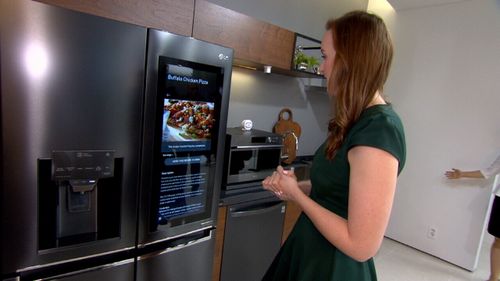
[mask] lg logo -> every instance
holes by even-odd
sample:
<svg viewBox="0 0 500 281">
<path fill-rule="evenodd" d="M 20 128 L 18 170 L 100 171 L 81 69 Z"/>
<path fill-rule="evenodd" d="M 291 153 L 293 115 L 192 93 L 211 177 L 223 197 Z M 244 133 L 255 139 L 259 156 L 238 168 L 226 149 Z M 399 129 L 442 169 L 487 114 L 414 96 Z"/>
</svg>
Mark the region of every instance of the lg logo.
<svg viewBox="0 0 500 281">
<path fill-rule="evenodd" d="M 229 58 L 230 57 L 221 53 L 218 55 L 219 60 L 228 60 Z"/>
</svg>

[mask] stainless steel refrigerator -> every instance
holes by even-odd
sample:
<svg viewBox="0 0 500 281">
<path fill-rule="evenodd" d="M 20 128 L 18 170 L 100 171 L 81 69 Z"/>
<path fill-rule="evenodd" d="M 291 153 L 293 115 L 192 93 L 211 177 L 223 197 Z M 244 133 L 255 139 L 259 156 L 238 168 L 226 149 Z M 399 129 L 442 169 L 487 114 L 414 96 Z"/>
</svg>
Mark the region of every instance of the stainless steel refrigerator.
<svg viewBox="0 0 500 281">
<path fill-rule="evenodd" d="M 144 140 L 142 158 L 142 173 L 139 219 L 137 280 L 184 280 L 209 280 L 211 276 L 214 251 L 214 237 L 220 186 L 222 177 L 224 145 L 232 63 L 233 50 L 193 39 L 155 30 L 148 30 Z"/>
<path fill-rule="evenodd" d="M 98 270 L 105 277 L 109 271 L 120 280 L 133 280 L 134 264 L 133 254 L 136 238 L 137 204 L 142 118 L 146 29 L 135 26 L 71 11 L 32 1 L 1 0 L 0 4 L 1 122 L 1 146 L 2 278 L 16 277 L 25 280 L 44 278 L 70 278 L 75 274 L 91 274 Z"/>
<path fill-rule="evenodd" d="M 231 50 L 188 38 L 68 10 L 28 0 L 1 0 L 0 5 L 0 118 L 1 248 L 1 264 L 2 280 L 205 280 L 212 264 L 213 232 L 220 179 L 222 142 L 218 141 L 225 132 L 232 54 Z M 192 103 L 191 116 L 166 123 L 167 106 L 171 106 L 170 114 L 178 100 Z M 186 170 L 184 183 L 171 175 L 172 162 L 178 171 Z M 165 88 L 174 85 L 168 82 L 178 82 L 178 93 L 167 97 Z M 195 276 L 189 262 L 208 271 Z M 173 190 L 164 190 L 164 181 L 170 181 Z M 194 68 L 192 76 L 183 72 L 190 67 Z M 184 193 L 174 191 L 189 184 Z M 170 80 L 168 75 L 179 78 L 183 81 Z M 181 207 L 182 195 L 187 205 Z M 167 134 L 175 138 L 168 141 Z"/>
</svg>

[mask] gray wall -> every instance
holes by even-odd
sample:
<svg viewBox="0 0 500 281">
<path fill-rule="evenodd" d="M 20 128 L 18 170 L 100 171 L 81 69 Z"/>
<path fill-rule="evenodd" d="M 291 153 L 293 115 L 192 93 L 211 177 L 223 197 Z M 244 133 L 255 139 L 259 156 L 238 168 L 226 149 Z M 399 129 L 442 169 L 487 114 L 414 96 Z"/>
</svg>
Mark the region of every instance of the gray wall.
<svg viewBox="0 0 500 281">
<path fill-rule="evenodd" d="M 274 74 L 267 75 L 261 72 L 248 70 L 240 68 L 234 68 L 233 73 L 228 123 L 229 127 L 239 126 L 243 119 L 250 119 L 254 121 L 254 128 L 271 131 L 278 118 L 279 111 L 286 106 L 292 109 L 293 119 L 301 125 L 302 133 L 300 139 L 298 155 L 313 155 L 316 149 L 326 138 L 328 122 L 330 118 L 330 102 L 325 89 L 320 89 L 308 86 L 315 85 L 324 85 L 324 81 L 318 81 L 318 79 L 304 79 Z M 368 0 L 312 0 L 308 1 L 296 0 L 275 0 L 271 1 L 263 0 L 208 0 L 211 2 L 230 9 L 316 39 L 320 40 L 323 35 L 325 22 L 332 17 L 338 17 L 349 11 L 358 9 L 365 10 L 368 4 Z"/>
<path fill-rule="evenodd" d="M 309 79 L 296 78 L 275 74 L 266 74 L 260 71 L 249 70 L 235 67 L 233 69 L 228 123 L 228 127 L 236 127 L 241 125 L 241 121 L 245 119 L 252 119 L 255 128 L 270 131 L 278 120 L 279 112 L 285 107 L 291 108 L 293 115 L 293 120 L 301 125 L 302 133 L 299 142 L 299 150 L 297 155 L 313 155 L 316 149 L 326 138 L 328 122 L 330 118 L 330 101 L 325 89 L 311 89 Z"/>
<path fill-rule="evenodd" d="M 279 26 L 304 35 L 320 40 L 323 34 L 325 22 L 332 17 L 338 17 L 351 10 L 366 10 L 369 0 L 310 0 L 306 1 L 302 0 L 274 0 L 270 1 L 266 0 L 208 0 L 211 2 L 230 9 Z"/>
<path fill-rule="evenodd" d="M 476 266 L 491 195 L 493 180 L 447 180 L 444 176 L 445 171 L 453 167 L 473 170 L 487 167 L 495 158 L 500 151 L 500 112 L 498 108 L 500 98 L 500 0 L 481 0 L 398 11 L 391 20 L 396 51 L 392 72 L 385 91 L 390 96 L 405 125 L 408 151 L 407 165 L 400 177 L 387 236 L 451 262 L 472 271 Z M 430 239 L 427 234 L 431 227 L 436 229 L 436 238 Z"/>
</svg>

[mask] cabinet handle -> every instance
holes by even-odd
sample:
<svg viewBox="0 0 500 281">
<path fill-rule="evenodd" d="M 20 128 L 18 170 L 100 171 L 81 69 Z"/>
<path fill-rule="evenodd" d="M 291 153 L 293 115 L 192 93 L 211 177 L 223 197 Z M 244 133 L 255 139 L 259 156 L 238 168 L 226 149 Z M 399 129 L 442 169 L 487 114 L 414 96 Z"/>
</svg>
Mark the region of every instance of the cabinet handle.
<svg viewBox="0 0 500 281">
<path fill-rule="evenodd" d="M 231 208 L 230 211 L 230 215 L 233 217 L 243 217 L 255 215 L 258 215 L 274 211 L 275 210 L 283 207 L 285 206 L 281 203 L 283 202 L 278 202 L 278 203 L 266 208 L 258 209 L 253 208 L 249 209 L 241 208 L 243 209 L 235 209 Z"/>
</svg>

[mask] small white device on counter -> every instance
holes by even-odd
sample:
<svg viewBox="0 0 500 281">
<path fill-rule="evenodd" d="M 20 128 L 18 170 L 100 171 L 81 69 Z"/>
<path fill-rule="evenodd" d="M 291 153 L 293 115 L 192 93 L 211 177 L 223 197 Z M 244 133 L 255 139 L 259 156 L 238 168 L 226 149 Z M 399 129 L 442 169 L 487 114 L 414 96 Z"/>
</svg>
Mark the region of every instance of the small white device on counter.
<svg viewBox="0 0 500 281">
<path fill-rule="evenodd" d="M 242 130 L 248 131 L 252 129 L 253 128 L 253 124 L 252 120 L 246 119 L 241 122 Z"/>
</svg>

